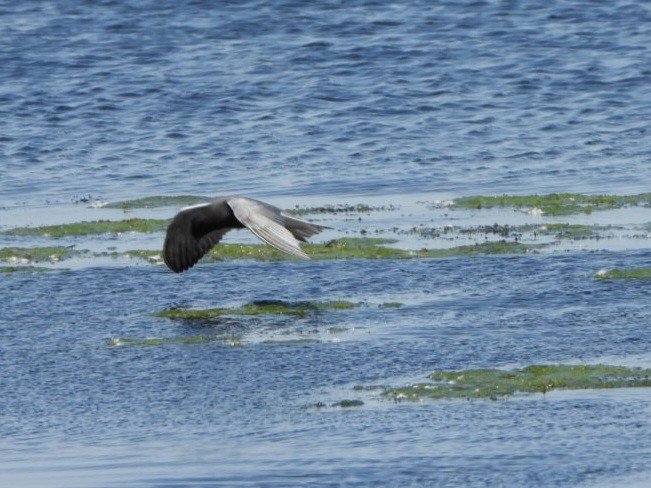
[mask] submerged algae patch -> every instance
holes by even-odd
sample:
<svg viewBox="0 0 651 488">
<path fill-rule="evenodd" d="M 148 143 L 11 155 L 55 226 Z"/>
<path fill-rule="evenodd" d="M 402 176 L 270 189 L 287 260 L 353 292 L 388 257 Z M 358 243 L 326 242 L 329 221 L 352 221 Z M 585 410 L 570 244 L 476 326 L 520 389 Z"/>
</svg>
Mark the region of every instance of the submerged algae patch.
<svg viewBox="0 0 651 488">
<path fill-rule="evenodd" d="M 305 244 L 301 246 L 312 259 L 344 259 L 363 258 L 376 259 L 383 258 L 388 259 L 409 257 L 409 251 L 388 248 L 383 245 L 398 241 L 386 239 L 356 238 L 342 238 L 323 244 Z M 219 244 L 209 251 L 202 261 L 211 262 L 232 259 L 252 259 L 266 261 L 288 260 L 293 258 L 265 244 Z"/>
<path fill-rule="evenodd" d="M 628 206 L 643 205 L 651 205 L 651 193 L 619 196 L 613 195 L 588 195 L 568 193 L 561 194 L 535 195 L 522 196 L 514 195 L 488 196 L 474 196 L 458 198 L 453 201 L 452 208 L 462 208 L 479 209 L 500 207 L 539 209 L 544 215 L 564 215 L 582 213 L 590 213 L 595 210 L 606 210 Z"/>
<path fill-rule="evenodd" d="M 118 234 L 128 232 L 139 232 L 143 233 L 154 232 L 165 230 L 170 220 L 146 219 L 135 218 L 118 221 L 98 220 L 100 221 L 87 221 L 75 223 L 35 227 L 23 227 L 6 230 L 2 232 L 3 235 L 16 236 L 42 236 L 56 238 L 60 238 L 68 236 L 80 236 L 104 234 Z"/>
<path fill-rule="evenodd" d="M 458 246 L 445 249 L 425 249 L 417 252 L 417 257 L 441 258 L 501 254 L 521 254 L 534 251 L 541 246 L 507 241 L 497 241 L 495 242 L 486 242 L 475 244 Z"/>
<path fill-rule="evenodd" d="M 204 263 L 218 262 L 228 260 L 244 260 L 251 259 L 261 261 L 274 261 L 290 259 L 290 257 L 265 244 L 235 244 L 221 243 L 210 250 L 202 257 L 201 262 Z"/>
<path fill-rule="evenodd" d="M 22 266 L 0 266 L 0 273 L 34 273 L 56 271 L 52 268 L 45 267 L 24 265 Z"/>
<path fill-rule="evenodd" d="M 346 408 L 359 407 L 364 405 L 364 402 L 360 400 L 351 400 L 345 399 L 334 403 L 330 406 L 335 407 Z"/>
<path fill-rule="evenodd" d="M 595 274 L 595 278 L 602 280 L 634 279 L 651 280 L 651 268 L 632 268 L 630 269 L 621 269 L 601 270 Z"/>
<path fill-rule="evenodd" d="M 541 246 L 514 242 L 490 242 L 439 249 L 408 250 L 389 247 L 385 246 L 398 241 L 387 239 L 364 238 L 342 238 L 323 244 L 304 244 L 302 247 L 313 260 L 360 259 L 402 259 L 425 258 L 441 258 L 499 254 L 518 254 L 535 251 Z M 232 260 L 278 261 L 295 259 L 265 244 L 218 244 L 209 251 L 199 262 L 203 264 Z M 120 254 L 143 259 L 155 264 L 162 263 L 161 251 L 153 250 L 131 250 Z M 119 256 L 120 252 L 114 255 Z"/>
<path fill-rule="evenodd" d="M 347 238 L 338 240 L 315 249 L 310 255 L 316 259 L 334 259 L 353 258 L 386 259 L 433 258 L 442 258 L 471 256 L 495 254 L 516 254 L 530 252 L 537 248 L 538 246 L 506 241 L 490 242 L 468 245 L 463 245 L 449 248 L 409 250 L 388 247 L 384 245 L 398 242 L 390 239 L 366 238 Z"/>
<path fill-rule="evenodd" d="M 549 224 L 533 227 L 533 232 L 544 235 L 552 235 L 558 239 L 580 239 L 594 237 L 599 237 L 603 231 L 606 231 L 613 228 L 610 226 L 586 225 L 577 224 L 558 223 L 554 224 Z"/>
<path fill-rule="evenodd" d="M 393 211 L 398 209 L 394 205 L 384 206 L 372 206 L 365 204 L 358 204 L 354 205 L 348 204 L 339 204 L 337 205 L 329 205 L 313 207 L 303 207 L 297 206 L 292 209 L 288 209 L 287 213 L 297 216 L 320 214 L 341 214 L 364 213 L 369 213 L 375 211 Z"/>
<path fill-rule="evenodd" d="M 597 364 L 599 365 L 533 365 L 525 368 L 509 370 L 485 369 L 458 371 L 436 371 L 429 375 L 430 382 L 418 383 L 399 388 L 390 388 L 385 390 L 383 395 L 397 400 L 438 399 L 465 398 L 488 398 L 495 399 L 509 396 L 518 393 L 545 393 L 554 389 L 584 389 L 642 387 L 651 386 L 651 369 L 632 368 Z"/>
<path fill-rule="evenodd" d="M 330 241 L 324 244 L 310 244 L 303 246 L 306 252 L 314 259 L 398 259 L 411 257 L 410 251 L 387 247 L 386 245 L 398 242 L 392 239 L 376 238 L 342 238 Z"/>
<path fill-rule="evenodd" d="M 153 196 L 130 200 L 111 203 L 107 204 L 102 208 L 134 209 L 141 208 L 178 207 L 210 202 L 211 198 L 201 196 L 189 195 L 179 195 L 177 196 Z"/>
<path fill-rule="evenodd" d="M 0 261 L 32 263 L 51 262 L 57 262 L 69 258 L 83 254 L 85 251 L 77 251 L 67 247 L 40 247 L 30 248 L 8 247 L 6 248 L 0 248 Z"/>
<path fill-rule="evenodd" d="M 516 242 L 501 241 L 459 246 L 450 248 L 435 249 L 407 250 L 385 246 L 397 242 L 396 240 L 379 238 L 341 238 L 322 244 L 306 244 L 302 245 L 303 250 L 314 260 L 347 259 L 395 259 L 456 257 L 495 254 L 516 254 L 534 251 L 540 247 L 536 245 L 528 245 Z M 213 248 L 202 258 L 201 262 L 207 263 L 239 259 L 250 259 L 262 261 L 268 261 L 289 260 L 293 258 L 265 244 L 219 244 Z"/>
<path fill-rule="evenodd" d="M 224 316 L 239 316 L 276 315 L 304 316 L 322 310 L 330 309 L 339 310 L 351 309 L 359 305 L 354 303 L 346 301 L 335 301 L 319 302 L 315 301 L 287 302 L 279 300 L 267 300 L 265 301 L 257 301 L 248 303 L 239 307 L 225 307 L 206 309 L 171 309 L 158 312 L 152 315 L 158 317 L 181 320 L 206 320 L 215 319 Z"/>
</svg>

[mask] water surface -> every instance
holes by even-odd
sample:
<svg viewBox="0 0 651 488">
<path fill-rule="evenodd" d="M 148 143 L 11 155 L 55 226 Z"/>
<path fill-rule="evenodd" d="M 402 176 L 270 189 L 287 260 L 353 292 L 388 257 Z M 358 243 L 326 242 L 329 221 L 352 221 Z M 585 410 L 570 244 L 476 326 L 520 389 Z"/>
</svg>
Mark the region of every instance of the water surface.
<svg viewBox="0 0 651 488">
<path fill-rule="evenodd" d="M 320 486 L 643 486 L 651 475 L 650 391 L 645 388 L 551 393 L 492 401 L 392 402 L 373 388 L 422 381 L 435 369 L 509 368 L 541 363 L 603 363 L 650 367 L 649 286 L 644 280 L 595 280 L 601 269 L 649 267 L 648 206 L 543 221 L 628 226 L 605 240 L 573 240 L 546 253 L 441 259 L 281 262 L 223 261 L 176 276 L 159 265 L 97 257 L 48 265 L 50 272 L 0 273 L 0 485 L 33 487 Z M 651 80 L 651 9 L 641 2 L 438 2 L 272 2 L 261 0 L 219 4 L 158 2 L 2 3 L 0 13 L 0 228 L 131 217 L 170 218 L 177 208 L 125 211 L 92 207 L 93 203 L 160 195 L 240 193 L 284 206 L 339 204 L 396 205 L 394 211 L 315 217 L 333 228 L 320 239 L 377 234 L 398 237 L 403 248 L 442 247 L 460 244 L 396 233 L 417 226 L 520 225 L 538 217 L 510 210 L 455 213 L 438 204 L 446 199 L 475 194 L 571 192 L 629 194 L 649 191 Z M 228 317 L 215 321 L 186 323 L 151 316 L 170 307 L 210 308 L 270 299 L 292 301 L 346 299 L 366 306 L 299 317 Z M 0 237 L 0 247 L 62 245 L 95 251 L 159 248 L 164 235 L 156 233 L 64 239 Z M 171 339 L 158 346 L 120 344 L 116 339 Z M 197 335 L 208 339 L 196 345 L 177 340 Z M 343 400 L 362 400 L 362 406 L 341 408 Z M 400 308 L 380 308 L 384 302 L 401 302 Z M 228 239 L 252 242 L 243 232 Z"/>
</svg>

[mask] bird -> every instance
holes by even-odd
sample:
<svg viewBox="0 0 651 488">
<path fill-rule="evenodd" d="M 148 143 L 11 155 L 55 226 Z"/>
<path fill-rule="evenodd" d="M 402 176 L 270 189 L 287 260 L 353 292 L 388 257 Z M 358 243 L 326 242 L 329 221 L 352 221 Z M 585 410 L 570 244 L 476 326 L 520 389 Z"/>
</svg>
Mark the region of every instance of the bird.
<svg viewBox="0 0 651 488">
<path fill-rule="evenodd" d="M 238 196 L 225 196 L 215 198 L 207 203 L 195 205 L 181 209 L 168 226 L 163 247 L 163 259 L 168 268 L 177 273 L 185 271 L 192 267 L 230 230 L 246 228 L 263 241 L 280 251 L 300 259 L 307 260 L 311 258 L 299 247 L 299 241 L 305 242 L 307 238 L 329 228 L 287 215 L 279 208 L 255 199 Z"/>
</svg>

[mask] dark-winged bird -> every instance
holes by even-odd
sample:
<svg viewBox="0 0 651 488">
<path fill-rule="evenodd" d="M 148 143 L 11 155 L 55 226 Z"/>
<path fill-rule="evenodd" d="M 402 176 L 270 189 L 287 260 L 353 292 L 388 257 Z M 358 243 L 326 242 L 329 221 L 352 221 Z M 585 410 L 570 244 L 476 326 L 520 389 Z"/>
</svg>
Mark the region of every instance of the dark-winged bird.
<svg viewBox="0 0 651 488">
<path fill-rule="evenodd" d="M 246 227 L 262 240 L 278 250 L 301 259 L 310 259 L 300 247 L 299 242 L 328 228 L 286 215 L 277 207 L 252 199 L 234 196 L 216 198 L 212 202 L 182 209 L 172 221 L 167 230 L 163 251 L 164 262 L 173 271 L 179 273 L 189 269 L 223 237 L 228 231 Z"/>
</svg>

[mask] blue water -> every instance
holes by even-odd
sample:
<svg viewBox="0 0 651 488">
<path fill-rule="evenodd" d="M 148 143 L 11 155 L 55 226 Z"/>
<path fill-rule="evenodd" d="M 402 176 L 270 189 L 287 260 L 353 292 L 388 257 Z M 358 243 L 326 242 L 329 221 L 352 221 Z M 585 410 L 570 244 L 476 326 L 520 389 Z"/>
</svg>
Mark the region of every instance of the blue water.
<svg viewBox="0 0 651 488">
<path fill-rule="evenodd" d="M 432 369 L 508 365 L 648 354 L 649 287 L 645 284 L 600 282 L 586 279 L 596 266 L 609 266 L 622 256 L 577 255 L 512 258 L 484 258 L 398 262 L 369 261 L 222 265 L 199 267 L 194 273 L 176 277 L 158 268 L 102 268 L 34 275 L 12 274 L 2 280 L 0 293 L 11 297 L 2 329 L 2 468 L 9 481 L 23 480 L 26 486 L 199 486 L 285 486 L 306 483 L 315 486 L 493 485 L 569 486 L 601 476 L 647 470 L 651 445 L 648 390 L 599 392 L 545 399 L 541 396 L 519 400 L 401 404 L 370 399 L 351 386 L 383 384 L 405 377 L 421 379 Z M 244 294 L 290 300 L 342 298 L 378 301 L 388 295 L 397 299 L 422 297 L 415 303 L 396 310 L 358 309 L 324 317 L 262 322 L 252 327 L 309 331 L 334 325 L 359 329 L 337 342 L 231 347 L 218 343 L 156 347 L 107 347 L 108 337 L 164 337 L 243 329 L 244 323 L 181 325 L 148 316 L 171 303 L 225 303 Z M 364 399 L 368 405 L 348 410 L 328 406 L 341 399 Z M 625 256 L 630 263 L 649 263 L 649 252 Z M 321 409 L 312 407 L 317 401 L 329 405 Z"/>
<path fill-rule="evenodd" d="M 455 194 L 569 191 L 592 192 L 642 192 L 650 187 L 648 121 L 651 114 L 651 9 L 646 2 L 455 1 L 451 2 L 294 2 L 290 1 L 206 2 L 107 2 L 5 2 L 0 13 L 0 127 L 3 182 L 1 203 L 65 201 L 87 194 L 112 200 L 140 194 L 219 193 L 241 192 L 260 196 L 448 192 Z"/>
<path fill-rule="evenodd" d="M 537 363 L 608 363 L 650 367 L 649 286 L 644 282 L 602 282 L 592 278 L 599 269 L 650 266 L 650 251 L 617 249 L 611 251 L 406 261 L 229 262 L 200 266 L 178 277 L 160 266 L 87 265 L 43 273 L 1 273 L 0 283 L 0 486 L 96 487 L 271 486 L 644 486 L 651 475 L 651 392 L 647 389 L 555 393 L 498 401 L 392 402 L 354 386 L 397 385 L 424 380 L 431 370 L 524 366 Z M 651 188 L 651 6 L 644 2 L 539 1 L 391 2 L 165 2 L 0 2 L 0 230 L 22 214 L 25 220 L 70 221 L 83 200 L 119 200 L 151 195 L 236 193 L 273 200 L 357 203 L 369 199 L 399 206 L 404 196 L 434 200 L 473 194 L 572 192 L 633 194 Z M 298 318 L 256 317 L 188 325 L 150 316 L 174 305 L 201 308 L 240 304 L 261 299 L 361 301 L 368 306 Z M 202 344 L 114 345 L 114 338 L 184 338 L 199 334 L 215 338 Z M 345 409 L 332 404 L 359 399 L 364 406 Z M 378 308 L 387 301 L 403 302 L 402 309 Z M 341 226 L 354 227 L 355 221 L 341 215 Z M 229 336 L 243 339 L 242 346 L 224 340 Z"/>
</svg>

